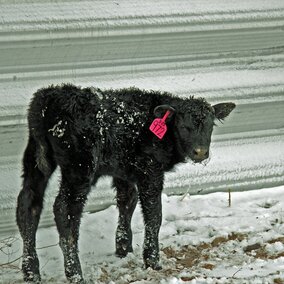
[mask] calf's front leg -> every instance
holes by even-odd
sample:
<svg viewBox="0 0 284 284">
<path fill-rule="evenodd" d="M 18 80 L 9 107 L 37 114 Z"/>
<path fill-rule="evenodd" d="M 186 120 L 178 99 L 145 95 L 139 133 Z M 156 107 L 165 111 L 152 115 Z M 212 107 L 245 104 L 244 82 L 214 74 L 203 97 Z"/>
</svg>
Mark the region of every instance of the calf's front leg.
<svg viewBox="0 0 284 284">
<path fill-rule="evenodd" d="M 123 180 L 114 177 L 113 181 L 113 185 L 115 186 L 117 193 L 117 206 L 119 210 L 119 216 L 118 225 L 116 233 L 116 255 L 120 257 L 125 257 L 129 252 L 133 252 L 132 241 L 131 219 L 137 203 L 138 199 L 137 194 L 137 190 L 133 184 Z"/>
<path fill-rule="evenodd" d="M 158 270 L 162 268 L 159 263 L 159 232 L 161 224 L 162 219 L 162 215 L 161 194 L 163 186 L 163 175 L 155 178 L 151 178 L 147 177 L 142 181 L 138 183 L 139 196 L 142 208 L 145 226 L 145 232 L 143 252 L 143 257 L 146 268 L 150 267 L 155 270 Z"/>
</svg>

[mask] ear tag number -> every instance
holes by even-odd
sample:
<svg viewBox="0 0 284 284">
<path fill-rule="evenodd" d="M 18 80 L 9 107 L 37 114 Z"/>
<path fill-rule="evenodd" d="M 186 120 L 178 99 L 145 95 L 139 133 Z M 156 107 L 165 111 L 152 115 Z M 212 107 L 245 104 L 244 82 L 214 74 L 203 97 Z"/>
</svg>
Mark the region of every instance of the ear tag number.
<svg viewBox="0 0 284 284">
<path fill-rule="evenodd" d="M 167 127 L 165 122 L 167 117 L 169 116 L 170 112 L 168 109 L 163 118 L 158 118 L 154 119 L 154 120 L 150 126 L 150 131 L 154 133 L 159 139 L 162 139 L 164 136 L 167 130 Z"/>
</svg>

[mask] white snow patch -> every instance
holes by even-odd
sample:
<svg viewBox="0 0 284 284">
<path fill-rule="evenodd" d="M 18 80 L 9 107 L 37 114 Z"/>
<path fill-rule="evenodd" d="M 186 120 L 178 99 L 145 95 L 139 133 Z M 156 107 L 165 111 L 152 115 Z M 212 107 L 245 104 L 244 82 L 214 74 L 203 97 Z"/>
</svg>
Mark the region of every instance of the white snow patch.
<svg viewBox="0 0 284 284">
<path fill-rule="evenodd" d="M 67 125 L 67 121 L 66 120 L 64 124 L 62 120 L 58 121 L 53 127 L 54 128 L 49 129 L 48 132 L 51 132 L 53 136 L 55 136 L 59 138 L 62 138 L 63 137 L 66 130 L 63 126 L 64 125 L 62 124 Z"/>
<path fill-rule="evenodd" d="M 132 223 L 134 252 L 123 259 L 116 258 L 114 254 L 115 248 L 114 242 L 118 213 L 115 206 L 111 206 L 106 210 L 92 214 L 85 213 L 82 219 L 79 247 L 84 274 L 87 283 L 111 283 L 115 284 L 126 283 L 144 284 L 169 283 L 271 283 L 275 280 L 284 281 L 284 214 L 283 210 L 284 202 L 284 186 L 270 188 L 254 191 L 232 193 L 232 206 L 228 208 L 228 193 L 216 193 L 200 196 L 175 196 L 169 197 L 163 194 L 163 222 L 160 233 L 161 261 L 163 267 L 162 271 L 145 270 L 143 267 L 142 254 L 144 226 L 140 207 L 134 214 Z M 63 261 L 60 249 L 58 245 L 58 236 L 55 227 L 39 229 L 37 246 L 40 259 L 43 283 L 67 283 L 64 276 Z M 2 265 L 21 256 L 21 245 L 20 236 L 1 238 L 0 264 L 1 278 L 2 283 L 14 283 L 22 279 L 19 271 L 20 261 L 18 260 L 8 265 Z M 197 253 L 196 259 L 190 260 Z"/>
</svg>

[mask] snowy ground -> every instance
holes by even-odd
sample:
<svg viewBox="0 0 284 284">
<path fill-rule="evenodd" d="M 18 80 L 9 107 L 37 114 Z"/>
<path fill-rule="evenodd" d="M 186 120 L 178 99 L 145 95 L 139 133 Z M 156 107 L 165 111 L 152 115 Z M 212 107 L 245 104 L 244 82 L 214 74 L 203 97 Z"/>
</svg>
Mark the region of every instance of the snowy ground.
<svg viewBox="0 0 284 284">
<path fill-rule="evenodd" d="M 274 188 L 243 192 L 232 192 L 231 197 L 231 206 L 229 206 L 229 193 L 216 193 L 200 196 L 176 196 L 168 197 L 163 194 L 163 222 L 160 234 L 161 260 L 163 267 L 162 271 L 144 270 L 142 261 L 143 223 L 140 210 L 136 210 L 133 218 L 134 252 L 123 259 L 116 258 L 114 254 L 114 238 L 117 215 L 117 211 L 114 205 L 103 211 L 92 214 L 85 213 L 82 220 L 80 243 L 80 255 L 84 273 L 87 283 L 113 283 L 117 284 L 132 283 L 139 284 L 162 283 L 284 283 L 284 186 Z M 66 283 L 63 271 L 62 257 L 58 244 L 58 237 L 55 227 L 40 229 L 38 233 L 38 253 L 40 258 L 43 283 Z M 18 235 L 13 236 L 1 237 L 0 250 L 0 283 L 21 283 L 20 260 L 12 261 L 21 256 L 21 243 Z"/>
</svg>

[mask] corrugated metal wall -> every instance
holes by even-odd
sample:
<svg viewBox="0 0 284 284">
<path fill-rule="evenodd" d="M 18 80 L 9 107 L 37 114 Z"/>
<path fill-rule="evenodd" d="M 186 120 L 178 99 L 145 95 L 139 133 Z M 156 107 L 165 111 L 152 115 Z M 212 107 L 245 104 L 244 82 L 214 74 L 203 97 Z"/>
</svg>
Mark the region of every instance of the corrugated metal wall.
<svg viewBox="0 0 284 284">
<path fill-rule="evenodd" d="M 31 95 L 37 88 L 51 84 L 67 82 L 83 85 L 95 85 L 101 87 L 118 87 L 134 85 L 143 88 L 160 89 L 170 91 L 181 96 L 197 95 L 206 97 L 210 102 L 225 100 L 232 100 L 238 104 L 238 108 L 229 120 L 215 132 L 214 139 L 217 148 L 225 147 L 231 141 L 261 138 L 283 140 L 284 124 L 284 2 L 280 0 L 230 1 L 220 0 L 182 1 L 136 1 L 47 1 L 37 0 L 7 1 L 0 0 L 0 137 L 1 141 L 0 160 L 0 179 L 2 184 L 0 193 L 4 199 L 6 213 L 14 208 L 15 198 L 20 186 L 20 157 L 24 148 L 27 134 L 26 119 L 26 108 Z M 242 164 L 240 172 L 232 166 L 231 175 L 222 168 L 218 173 L 211 172 L 207 179 L 203 177 L 204 173 L 200 170 L 193 170 L 193 176 L 181 178 L 189 180 L 179 187 L 179 173 L 170 174 L 166 182 L 166 192 L 171 193 L 180 193 L 188 190 L 190 184 L 192 192 L 222 190 L 229 188 L 241 190 L 283 183 L 283 165 L 271 165 L 275 153 L 271 153 L 271 160 L 262 165 L 266 170 L 243 176 L 241 172 L 254 171 L 246 163 Z M 91 210 L 103 207 L 112 202 L 110 191 L 105 191 L 105 184 L 109 183 L 102 181 L 89 204 Z M 217 182 L 212 178 L 216 173 L 220 177 Z M 239 149 L 236 141 L 233 149 Z"/>
</svg>

